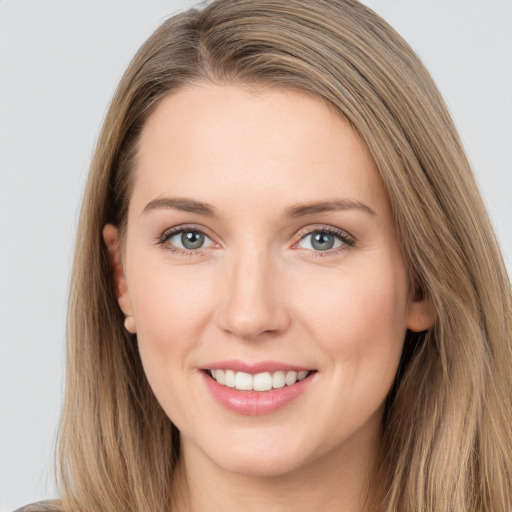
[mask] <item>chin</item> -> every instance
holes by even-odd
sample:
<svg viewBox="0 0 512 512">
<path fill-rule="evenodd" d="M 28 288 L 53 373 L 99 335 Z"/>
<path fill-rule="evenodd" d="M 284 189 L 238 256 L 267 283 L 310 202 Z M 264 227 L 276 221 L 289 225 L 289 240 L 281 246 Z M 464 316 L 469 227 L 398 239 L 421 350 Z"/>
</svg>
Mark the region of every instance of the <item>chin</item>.
<svg viewBox="0 0 512 512">
<path fill-rule="evenodd" d="M 206 455 L 218 466 L 230 473 L 254 477 L 271 477 L 282 476 L 295 471 L 303 467 L 307 460 L 303 442 L 285 443 L 281 438 L 278 442 L 272 443 L 246 443 L 239 445 L 231 444 L 227 447 L 219 444 L 212 450 L 205 451 Z"/>
<path fill-rule="evenodd" d="M 224 458 L 219 462 L 219 466 L 226 471 L 240 475 L 263 478 L 268 477 L 274 477 L 283 476 L 299 469 L 303 466 L 304 460 L 282 456 L 273 456 L 271 457 L 263 455 L 259 457 L 252 456 L 244 457 L 239 456 L 228 459 Z"/>
</svg>

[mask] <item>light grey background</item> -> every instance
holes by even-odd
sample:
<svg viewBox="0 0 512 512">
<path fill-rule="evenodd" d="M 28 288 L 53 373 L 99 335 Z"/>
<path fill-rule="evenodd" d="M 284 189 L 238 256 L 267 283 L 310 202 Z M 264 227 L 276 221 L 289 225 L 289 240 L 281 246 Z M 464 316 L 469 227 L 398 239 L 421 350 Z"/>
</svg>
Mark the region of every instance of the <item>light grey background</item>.
<svg viewBox="0 0 512 512">
<path fill-rule="evenodd" d="M 116 84 L 136 49 L 167 15 L 199 2 L 170 0 L 4 0 L 0 2 L 0 510 L 7 511 L 37 499 L 56 496 L 52 475 L 52 454 L 62 392 L 65 311 L 74 233 L 83 184 L 99 127 Z M 406 38 L 431 70 L 451 110 L 477 175 L 511 270 L 512 264 L 512 200 L 512 0 L 365 0 Z"/>
</svg>

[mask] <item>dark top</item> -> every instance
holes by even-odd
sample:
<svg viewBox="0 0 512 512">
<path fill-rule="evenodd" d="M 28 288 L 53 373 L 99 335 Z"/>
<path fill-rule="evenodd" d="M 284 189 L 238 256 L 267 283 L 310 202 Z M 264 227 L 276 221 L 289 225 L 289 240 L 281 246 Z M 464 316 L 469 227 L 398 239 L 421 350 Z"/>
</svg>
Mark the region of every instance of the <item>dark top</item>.
<svg viewBox="0 0 512 512">
<path fill-rule="evenodd" d="M 58 507 L 58 503 L 53 500 L 46 500 L 48 501 L 43 501 L 27 505 L 13 512 L 62 512 L 62 510 Z"/>
</svg>

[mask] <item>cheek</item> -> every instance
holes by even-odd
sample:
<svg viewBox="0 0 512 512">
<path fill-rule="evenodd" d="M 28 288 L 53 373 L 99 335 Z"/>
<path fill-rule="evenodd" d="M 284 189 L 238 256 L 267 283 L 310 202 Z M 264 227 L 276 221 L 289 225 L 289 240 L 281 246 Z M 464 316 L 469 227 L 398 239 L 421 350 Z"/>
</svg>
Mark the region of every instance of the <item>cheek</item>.
<svg viewBox="0 0 512 512">
<path fill-rule="evenodd" d="M 152 265 L 147 260 L 140 264 L 140 269 L 132 273 L 133 279 L 128 283 L 131 301 L 136 318 L 138 332 L 144 331 L 150 331 L 158 338 L 172 339 L 178 337 L 182 330 L 193 331 L 199 328 L 204 322 L 208 307 L 211 301 L 213 291 L 211 287 L 207 272 L 194 268 L 174 268 L 170 265 L 159 263 Z"/>
<path fill-rule="evenodd" d="M 163 383 L 178 370 L 190 367 L 190 357 L 197 345 L 203 331 L 210 320 L 213 291 L 210 281 L 201 269 L 184 268 L 174 269 L 169 265 L 159 263 L 153 264 L 146 258 L 143 264 L 137 265 L 137 259 L 133 260 L 131 279 L 128 284 L 133 310 L 136 319 L 138 343 L 145 370 L 150 381 L 161 380 Z"/>
<path fill-rule="evenodd" d="M 303 283 L 302 289 L 294 291 L 296 297 L 307 295 L 307 307 L 302 307 L 298 316 L 303 318 L 305 326 L 312 334 L 324 353 L 328 354 L 334 362 L 342 362 L 345 373 L 349 367 L 353 373 L 364 367 L 366 371 L 372 369 L 380 374 L 394 372 L 400 356 L 406 329 L 407 293 L 407 280 L 404 266 L 386 262 L 376 261 L 334 273 L 324 287 L 313 286 Z"/>
<path fill-rule="evenodd" d="M 331 385 L 328 412 L 317 420 L 329 429 L 329 439 L 336 440 L 349 436 L 374 418 L 378 425 L 383 405 L 394 380 L 400 359 L 406 331 L 407 291 L 407 280 L 404 267 L 368 265 L 359 267 L 350 272 L 340 273 L 331 280 L 331 285 L 322 289 L 317 286 L 304 288 L 301 293 L 304 299 L 306 288 L 309 307 L 303 308 L 299 314 L 308 333 L 315 342 L 318 352 L 324 354 L 325 381 Z"/>
<path fill-rule="evenodd" d="M 210 321 L 213 290 L 206 276 L 196 269 L 173 269 L 167 265 L 152 265 L 146 260 L 132 276 L 132 281 L 128 283 L 133 310 L 136 319 L 138 347 L 147 379 L 158 401 L 174 423 L 181 426 L 199 418 L 201 411 L 196 406 L 195 388 L 191 387 L 188 378 L 195 378 L 196 355 L 201 346 L 201 334 Z"/>
</svg>

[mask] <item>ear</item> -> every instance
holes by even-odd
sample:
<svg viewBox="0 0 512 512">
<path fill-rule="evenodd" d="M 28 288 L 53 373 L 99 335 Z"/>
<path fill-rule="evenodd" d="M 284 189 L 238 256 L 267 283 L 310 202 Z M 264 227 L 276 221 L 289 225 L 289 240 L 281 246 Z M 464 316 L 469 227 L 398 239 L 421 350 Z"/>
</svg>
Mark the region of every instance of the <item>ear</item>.
<svg viewBox="0 0 512 512">
<path fill-rule="evenodd" d="M 408 308 L 406 325 L 409 330 L 416 332 L 421 332 L 430 329 L 434 323 L 435 319 L 435 309 L 430 299 L 428 299 L 421 295 L 422 296 L 415 296 L 411 298 Z"/>
<path fill-rule="evenodd" d="M 103 230 L 103 238 L 109 254 L 110 262 L 116 287 L 116 294 L 119 306 L 123 313 L 126 315 L 125 326 L 128 331 L 132 333 L 136 332 L 132 308 L 122 264 L 121 255 L 119 245 L 119 240 L 118 229 L 111 224 L 106 224 Z"/>
</svg>

